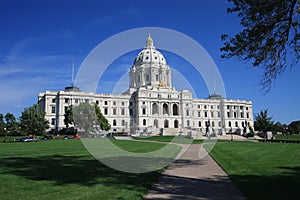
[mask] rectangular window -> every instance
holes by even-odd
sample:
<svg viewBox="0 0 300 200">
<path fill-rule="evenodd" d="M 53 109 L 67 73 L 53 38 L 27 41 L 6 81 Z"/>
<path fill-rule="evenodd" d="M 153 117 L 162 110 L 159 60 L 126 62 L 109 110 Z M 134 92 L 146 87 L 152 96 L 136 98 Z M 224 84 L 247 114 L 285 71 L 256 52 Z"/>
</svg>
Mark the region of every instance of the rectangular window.
<svg viewBox="0 0 300 200">
<path fill-rule="evenodd" d="M 52 101 L 52 103 L 55 103 L 55 98 L 53 98 Z"/>
<path fill-rule="evenodd" d="M 207 111 L 204 112 L 204 117 L 207 118 Z"/>
<path fill-rule="evenodd" d="M 146 81 L 149 81 L 150 78 L 148 74 L 146 76 Z"/>
<path fill-rule="evenodd" d="M 218 118 L 222 117 L 220 116 L 220 112 L 216 112 L 218 113 Z"/>
<path fill-rule="evenodd" d="M 198 117 L 201 117 L 201 113 L 202 112 L 198 111 Z"/>
<path fill-rule="evenodd" d="M 124 106 L 125 104 L 125 102 L 121 102 L 121 105 Z"/>
<path fill-rule="evenodd" d="M 51 125 L 55 125 L 55 118 L 52 118 L 51 121 Z"/>
<path fill-rule="evenodd" d="M 116 101 L 113 101 L 113 105 L 116 105 Z"/>
<path fill-rule="evenodd" d="M 244 113 L 242 111 L 240 114 L 242 119 L 243 117 L 244 119 Z"/>
<path fill-rule="evenodd" d="M 69 98 L 65 98 L 65 103 L 68 103 L 69 102 Z"/>
<path fill-rule="evenodd" d="M 96 104 L 99 105 L 99 101 L 97 99 Z"/>
<path fill-rule="evenodd" d="M 104 105 L 108 105 L 108 101 L 104 101 Z"/>
<path fill-rule="evenodd" d="M 249 113 L 247 113 L 247 118 L 249 118 Z"/>
<path fill-rule="evenodd" d="M 146 109 L 144 107 L 142 110 L 143 115 L 146 115 Z"/>
<path fill-rule="evenodd" d="M 230 118 L 230 112 L 227 112 L 227 117 Z"/>
<path fill-rule="evenodd" d="M 156 79 L 154 80 L 159 81 L 159 77 L 156 73 L 155 78 Z"/>
<path fill-rule="evenodd" d="M 133 109 L 129 109 L 130 116 L 133 116 Z"/>
<path fill-rule="evenodd" d="M 186 110 L 186 116 L 189 116 L 189 110 Z"/>
<path fill-rule="evenodd" d="M 221 122 L 219 120 L 218 125 L 220 128 L 221 126 Z"/>
<path fill-rule="evenodd" d="M 108 115 L 108 108 L 104 108 L 104 115 Z"/>
<path fill-rule="evenodd" d="M 121 115 L 125 115 L 125 109 L 123 107 L 121 110 Z"/>
<path fill-rule="evenodd" d="M 214 112 L 212 110 L 211 115 L 212 119 L 214 116 Z"/>
<path fill-rule="evenodd" d="M 116 109 L 113 109 L 113 115 L 116 115 L 117 111 L 116 113 Z"/>
<path fill-rule="evenodd" d="M 55 109 L 56 110 L 54 105 L 53 107 L 52 105 L 51 109 L 51 113 L 55 113 Z"/>
<path fill-rule="evenodd" d="M 79 101 L 78 99 L 75 99 L 75 100 L 76 105 Z"/>
</svg>

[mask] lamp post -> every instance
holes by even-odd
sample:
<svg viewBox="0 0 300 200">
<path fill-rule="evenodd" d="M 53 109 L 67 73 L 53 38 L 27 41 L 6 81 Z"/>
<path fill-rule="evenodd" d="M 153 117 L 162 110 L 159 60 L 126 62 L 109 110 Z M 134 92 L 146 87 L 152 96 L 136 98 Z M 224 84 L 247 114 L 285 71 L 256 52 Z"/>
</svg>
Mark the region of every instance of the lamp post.
<svg viewBox="0 0 300 200">
<path fill-rule="evenodd" d="M 231 137 L 231 141 L 233 141 L 232 128 L 231 126 L 230 131 Z"/>
<path fill-rule="evenodd" d="M 6 133 L 7 129 L 5 127 L 4 130 L 4 141 L 2 142 L 6 143 Z"/>
</svg>

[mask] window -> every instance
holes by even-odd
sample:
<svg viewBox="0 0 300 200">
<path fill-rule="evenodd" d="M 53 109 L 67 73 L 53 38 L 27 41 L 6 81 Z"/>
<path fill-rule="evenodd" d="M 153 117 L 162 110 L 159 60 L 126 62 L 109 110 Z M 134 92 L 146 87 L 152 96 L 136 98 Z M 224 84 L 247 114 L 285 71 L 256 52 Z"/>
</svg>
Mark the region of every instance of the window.
<svg viewBox="0 0 300 200">
<path fill-rule="evenodd" d="M 178 112 L 178 108 L 177 104 L 173 104 L 173 115 L 178 115 L 179 113 Z"/>
<path fill-rule="evenodd" d="M 213 120 L 212 123 L 212 127 L 215 127 L 215 124 Z"/>
<path fill-rule="evenodd" d="M 143 126 L 146 126 L 146 119 L 143 119 Z"/>
<path fill-rule="evenodd" d="M 75 99 L 75 100 L 76 105 L 79 101 L 78 99 Z"/>
<path fill-rule="evenodd" d="M 227 105 L 227 109 L 230 109 L 230 107 L 231 106 Z"/>
<path fill-rule="evenodd" d="M 55 103 L 55 98 L 53 98 L 52 101 L 52 103 Z"/>
<path fill-rule="evenodd" d="M 117 126 L 117 123 L 115 119 L 113 121 L 113 126 Z"/>
<path fill-rule="evenodd" d="M 133 116 L 133 109 L 129 109 L 129 112 L 130 116 Z"/>
<path fill-rule="evenodd" d="M 190 121 L 188 119 L 187 121 L 187 125 L 189 128 L 190 124 Z"/>
<path fill-rule="evenodd" d="M 243 108 L 243 106 L 240 106 L 241 111 Z"/>
<path fill-rule="evenodd" d="M 116 101 L 113 101 L 113 105 L 116 105 Z"/>
<path fill-rule="evenodd" d="M 246 107 L 246 110 L 248 110 L 248 107 Z"/>
<path fill-rule="evenodd" d="M 204 117 L 207 118 L 207 111 L 204 111 Z"/>
<path fill-rule="evenodd" d="M 108 115 L 108 108 L 104 108 L 104 115 Z"/>
<path fill-rule="evenodd" d="M 69 102 L 69 98 L 65 98 L 65 103 L 68 103 Z"/>
<path fill-rule="evenodd" d="M 242 111 L 240 114 L 241 118 L 244 118 L 244 113 Z"/>
<path fill-rule="evenodd" d="M 249 118 L 249 113 L 247 113 L 247 118 Z"/>
<path fill-rule="evenodd" d="M 201 113 L 202 112 L 198 111 L 198 117 L 201 117 Z"/>
<path fill-rule="evenodd" d="M 230 118 L 230 112 L 227 112 L 227 117 Z"/>
<path fill-rule="evenodd" d="M 113 109 L 113 115 L 116 115 L 116 109 Z"/>
<path fill-rule="evenodd" d="M 174 123 L 174 128 L 178 128 L 178 120 L 175 120 Z"/>
<path fill-rule="evenodd" d="M 211 112 L 211 116 L 213 119 L 214 115 L 214 112 L 212 110 Z"/>
<path fill-rule="evenodd" d="M 97 99 L 96 104 L 99 105 L 99 101 Z"/>
<path fill-rule="evenodd" d="M 202 108 L 200 107 L 202 106 L 198 105 L 198 109 Z"/>
<path fill-rule="evenodd" d="M 217 112 L 218 118 L 222 117 L 221 116 L 220 112 Z"/>
<path fill-rule="evenodd" d="M 231 121 L 228 122 L 229 127 L 231 127 Z"/>
<path fill-rule="evenodd" d="M 235 123 L 235 127 L 238 127 L 238 122 L 236 121 Z"/>
<path fill-rule="evenodd" d="M 198 121 L 198 127 L 201 127 L 201 121 Z"/>
<path fill-rule="evenodd" d="M 143 115 L 146 115 L 146 109 L 144 107 L 142 110 Z"/>
<path fill-rule="evenodd" d="M 87 99 L 85 99 L 85 102 L 88 103 L 90 101 Z"/>
<path fill-rule="evenodd" d="M 150 79 L 149 74 L 146 74 L 146 81 L 149 81 Z"/>
<path fill-rule="evenodd" d="M 158 81 L 159 79 L 159 77 L 156 73 L 155 78 L 155 80 Z"/>
<path fill-rule="evenodd" d="M 130 102 L 130 106 L 133 106 L 133 102 L 131 100 Z"/>
<path fill-rule="evenodd" d="M 237 118 L 237 114 L 238 113 L 234 112 L 234 118 Z"/>
<path fill-rule="evenodd" d="M 125 104 L 125 102 L 121 102 L 121 105 L 124 106 Z"/>
<path fill-rule="evenodd" d="M 158 107 L 157 103 L 153 103 L 152 108 L 152 114 L 158 114 Z"/>
<path fill-rule="evenodd" d="M 163 114 L 169 114 L 168 110 L 168 106 L 165 102 L 163 105 Z"/>
<path fill-rule="evenodd" d="M 168 120 L 165 120 L 164 123 L 164 128 L 168 128 L 169 127 L 169 123 Z"/>
<path fill-rule="evenodd" d="M 221 122 L 219 120 L 218 125 L 220 128 L 221 126 Z"/>
<path fill-rule="evenodd" d="M 189 116 L 189 110 L 186 110 L 186 116 Z"/>
<path fill-rule="evenodd" d="M 55 113 L 55 106 L 52 106 L 51 109 L 51 113 Z"/>
<path fill-rule="evenodd" d="M 125 109 L 123 107 L 121 110 L 121 115 L 125 115 Z"/>
<path fill-rule="evenodd" d="M 211 109 L 214 109 L 214 107 L 215 106 L 211 105 Z"/>
<path fill-rule="evenodd" d="M 126 122 L 125 124 L 125 120 L 122 120 L 121 124 L 122 122 L 122 126 L 125 126 Z"/>
<path fill-rule="evenodd" d="M 208 106 L 204 105 L 204 109 L 207 109 L 207 107 Z"/>
<path fill-rule="evenodd" d="M 108 101 L 104 101 L 104 105 L 108 105 Z"/>
<path fill-rule="evenodd" d="M 64 113 L 66 113 L 68 109 L 68 106 L 65 106 L 64 109 Z"/>
<path fill-rule="evenodd" d="M 52 118 L 51 121 L 51 125 L 55 125 L 55 118 Z"/>
</svg>

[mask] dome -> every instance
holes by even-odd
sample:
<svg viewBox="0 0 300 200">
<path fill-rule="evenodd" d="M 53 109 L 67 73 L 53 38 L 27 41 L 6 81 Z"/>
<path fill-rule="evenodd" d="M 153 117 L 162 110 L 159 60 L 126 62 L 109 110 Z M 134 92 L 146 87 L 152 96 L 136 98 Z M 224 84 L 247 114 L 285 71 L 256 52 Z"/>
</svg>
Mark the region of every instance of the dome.
<svg viewBox="0 0 300 200">
<path fill-rule="evenodd" d="M 149 33 L 149 35 L 146 41 L 146 47 L 140 52 L 138 54 L 134 61 L 134 65 L 138 65 L 150 63 L 153 64 L 166 64 L 166 61 L 163 55 L 155 48 L 153 44 L 153 40 Z"/>
</svg>

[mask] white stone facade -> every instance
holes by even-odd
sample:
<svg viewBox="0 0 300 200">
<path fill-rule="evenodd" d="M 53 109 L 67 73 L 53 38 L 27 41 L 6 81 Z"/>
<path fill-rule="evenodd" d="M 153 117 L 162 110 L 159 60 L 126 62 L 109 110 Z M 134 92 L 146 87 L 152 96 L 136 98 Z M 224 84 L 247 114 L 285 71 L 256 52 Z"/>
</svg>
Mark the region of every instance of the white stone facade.
<svg viewBox="0 0 300 200">
<path fill-rule="evenodd" d="M 211 130 L 217 134 L 222 134 L 232 132 L 242 133 L 246 124 L 253 126 L 252 102 L 243 100 L 228 100 L 214 94 L 206 99 L 198 99 L 192 97 L 192 93 L 186 90 L 178 91 L 172 87 L 171 70 L 162 54 L 154 47 L 152 38 L 149 35 L 146 42 L 146 46 L 136 57 L 129 73 L 129 89 L 123 94 L 118 95 L 106 94 L 99 94 L 88 92 L 84 92 L 75 87 L 68 87 L 63 90 L 56 92 L 48 91 L 39 94 L 38 101 L 40 108 L 46 112 L 46 118 L 50 123 L 51 129 L 59 130 L 64 127 L 64 114 L 67 107 L 71 105 L 75 106 L 83 102 L 96 103 L 111 125 L 111 131 L 123 132 L 155 134 L 173 134 L 185 133 L 190 130 L 206 133 L 208 121 L 209 122 Z"/>
</svg>

